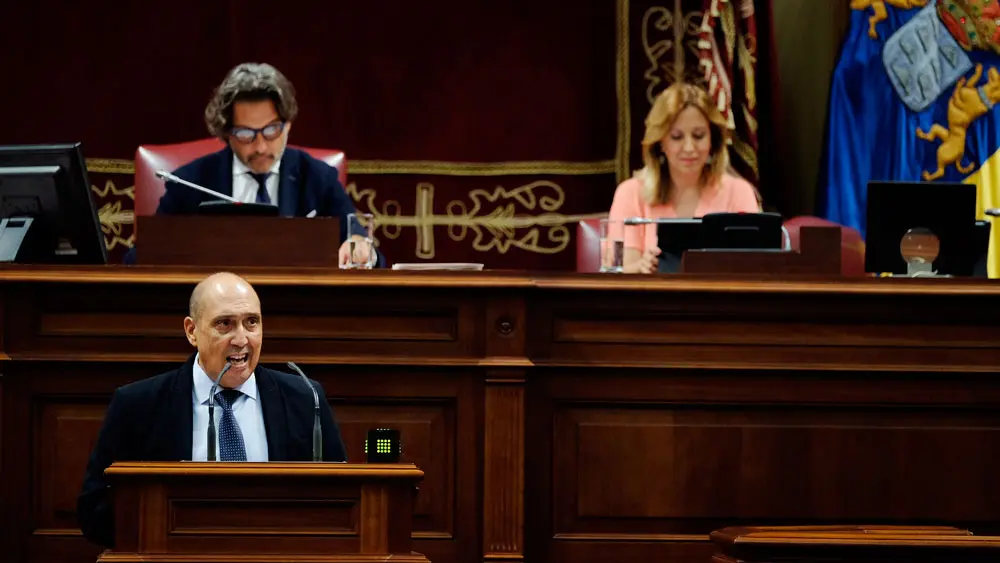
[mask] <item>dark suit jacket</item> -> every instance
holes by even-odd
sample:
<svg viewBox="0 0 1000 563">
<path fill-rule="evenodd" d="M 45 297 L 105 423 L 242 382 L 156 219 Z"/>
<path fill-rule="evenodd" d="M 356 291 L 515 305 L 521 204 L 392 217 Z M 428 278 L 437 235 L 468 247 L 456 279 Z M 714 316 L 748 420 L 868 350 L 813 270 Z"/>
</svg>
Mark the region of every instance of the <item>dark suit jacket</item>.
<svg viewBox="0 0 1000 563">
<path fill-rule="evenodd" d="M 113 547 L 114 537 L 113 497 L 109 495 L 104 470 L 115 461 L 177 461 L 190 460 L 192 455 L 193 411 L 193 363 L 196 356 L 192 355 L 185 364 L 174 370 L 120 387 L 114 392 L 96 444 L 90 457 L 77 506 L 79 524 L 85 537 L 94 542 L 107 547 Z M 264 368 L 258 365 L 255 374 L 264 421 L 269 461 L 310 461 L 312 457 L 313 395 L 300 377 Z M 323 390 L 318 382 L 312 381 L 320 398 L 324 461 L 347 461 L 346 451 Z"/>
<path fill-rule="evenodd" d="M 304 217 L 314 211 L 316 216 L 338 217 L 340 225 L 340 241 L 347 239 L 347 215 L 357 211 L 339 180 L 337 169 L 299 149 L 286 147 L 281 163 L 278 186 L 278 199 L 279 215 L 286 217 Z M 233 194 L 233 152 L 228 146 L 221 150 L 201 157 L 175 170 L 173 175 L 229 196 Z M 165 194 L 160 199 L 156 213 L 177 215 L 194 214 L 201 202 L 217 200 L 214 196 L 173 182 L 165 182 Z M 142 243 L 137 240 L 136 246 L 126 254 L 125 263 L 134 263 L 136 248 Z M 378 267 L 385 267 L 384 256 L 378 254 Z"/>
</svg>

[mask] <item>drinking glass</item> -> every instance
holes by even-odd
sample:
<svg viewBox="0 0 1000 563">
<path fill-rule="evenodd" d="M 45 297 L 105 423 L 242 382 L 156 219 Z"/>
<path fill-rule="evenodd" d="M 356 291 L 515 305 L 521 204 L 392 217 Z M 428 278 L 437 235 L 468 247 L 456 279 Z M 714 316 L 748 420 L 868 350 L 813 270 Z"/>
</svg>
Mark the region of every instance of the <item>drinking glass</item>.
<svg viewBox="0 0 1000 563">
<path fill-rule="evenodd" d="M 623 273 L 624 248 L 624 223 L 619 220 L 614 220 L 605 218 L 600 220 L 600 236 L 601 258 L 600 272 L 605 273 Z"/>
<path fill-rule="evenodd" d="M 375 217 L 370 213 L 352 213 L 347 215 L 347 237 L 350 253 L 345 269 L 371 269 L 375 266 L 377 256 L 374 243 Z M 356 237 L 361 237 L 359 241 Z"/>
</svg>

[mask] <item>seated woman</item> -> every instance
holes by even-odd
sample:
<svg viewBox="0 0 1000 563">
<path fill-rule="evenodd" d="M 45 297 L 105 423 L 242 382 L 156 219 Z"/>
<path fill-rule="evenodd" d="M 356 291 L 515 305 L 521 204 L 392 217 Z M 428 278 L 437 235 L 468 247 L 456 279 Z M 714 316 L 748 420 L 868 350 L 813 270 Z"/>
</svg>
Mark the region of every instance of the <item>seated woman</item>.
<svg viewBox="0 0 1000 563">
<path fill-rule="evenodd" d="M 724 118 L 714 106 L 707 92 L 697 86 L 677 83 L 664 90 L 656 99 L 646 119 L 642 150 L 644 167 L 617 187 L 608 219 L 620 221 L 632 217 L 655 219 L 700 217 L 713 212 L 761 212 L 760 198 L 754 186 L 736 175 L 729 167 L 727 145 L 729 134 Z M 624 271 L 630 273 L 652 273 L 658 270 L 657 224 L 624 227 Z"/>
</svg>

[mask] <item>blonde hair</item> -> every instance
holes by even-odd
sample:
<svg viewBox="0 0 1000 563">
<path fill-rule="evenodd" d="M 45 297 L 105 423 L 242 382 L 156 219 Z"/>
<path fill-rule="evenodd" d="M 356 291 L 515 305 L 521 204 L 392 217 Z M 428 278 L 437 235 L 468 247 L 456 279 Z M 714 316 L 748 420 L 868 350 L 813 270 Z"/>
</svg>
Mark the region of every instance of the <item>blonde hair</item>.
<svg viewBox="0 0 1000 563">
<path fill-rule="evenodd" d="M 701 175 L 701 186 L 716 183 L 729 168 L 728 147 L 730 135 L 725 119 L 719 110 L 713 105 L 710 97 L 705 90 L 695 85 L 678 82 L 668 87 L 656 97 L 645 121 L 645 133 L 641 144 L 644 167 L 637 172 L 643 180 L 643 198 L 649 205 L 664 204 L 669 200 L 671 181 L 668 166 L 660 163 L 659 156 L 663 153 L 660 144 L 679 114 L 688 107 L 696 107 L 709 121 L 711 141 L 710 159 Z"/>
</svg>

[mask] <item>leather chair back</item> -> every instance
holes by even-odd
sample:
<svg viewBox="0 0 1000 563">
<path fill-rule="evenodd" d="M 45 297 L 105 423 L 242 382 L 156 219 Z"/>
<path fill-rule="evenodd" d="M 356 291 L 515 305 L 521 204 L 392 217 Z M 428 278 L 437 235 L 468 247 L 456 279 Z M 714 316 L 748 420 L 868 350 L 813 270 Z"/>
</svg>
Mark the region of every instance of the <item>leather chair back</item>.
<svg viewBox="0 0 1000 563">
<path fill-rule="evenodd" d="M 159 170 L 171 171 L 197 158 L 222 149 L 225 145 L 220 139 L 211 138 L 188 142 L 162 145 L 145 145 L 138 147 L 135 156 L 135 176 L 134 191 L 136 216 L 144 216 L 153 215 L 165 190 L 164 182 L 154 174 Z M 306 152 L 312 156 L 338 169 L 341 184 L 346 187 L 347 166 L 346 157 L 341 150 L 303 147 L 289 145 Z"/>
<path fill-rule="evenodd" d="M 785 221 L 784 225 L 789 235 L 792 250 L 800 250 L 800 227 L 805 226 L 822 226 L 841 227 L 841 248 L 842 276 L 849 277 L 865 276 L 865 243 L 858 230 L 828 220 L 813 216 L 797 216 Z"/>
<path fill-rule="evenodd" d="M 580 221 L 577 226 L 576 239 L 576 272 L 598 272 L 600 268 L 600 217 L 596 218 L 586 219 Z"/>
</svg>

